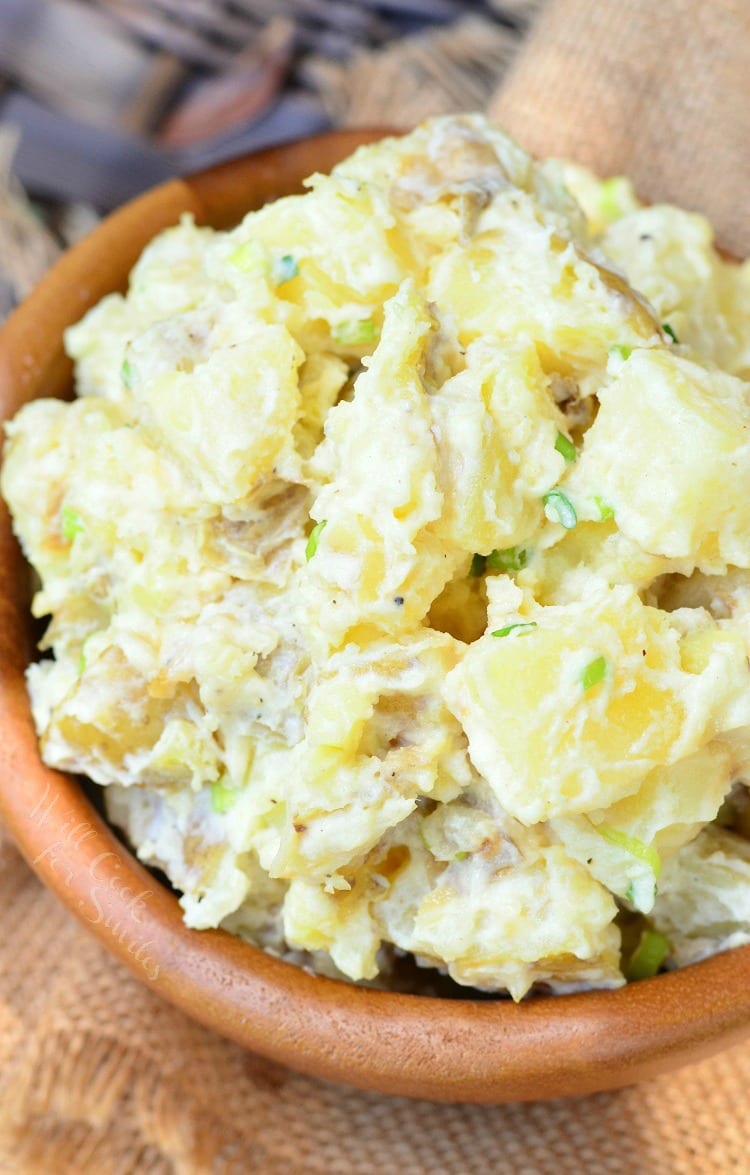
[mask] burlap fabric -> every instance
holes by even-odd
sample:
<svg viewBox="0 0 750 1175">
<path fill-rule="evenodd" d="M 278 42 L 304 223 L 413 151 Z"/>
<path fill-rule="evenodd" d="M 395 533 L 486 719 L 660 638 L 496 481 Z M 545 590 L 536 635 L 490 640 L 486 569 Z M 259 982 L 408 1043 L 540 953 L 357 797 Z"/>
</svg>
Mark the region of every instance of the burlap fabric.
<svg viewBox="0 0 750 1175">
<path fill-rule="evenodd" d="M 642 1086 L 584 1099 L 502 1107 L 443 1106 L 366 1094 L 302 1077 L 251 1055 L 199 1027 L 149 992 L 106 955 L 36 881 L 11 845 L 0 840 L 0 890 L 3 914 L 0 941 L 0 1169 L 31 1175 L 154 1175 L 249 1172 L 348 1175 L 353 1172 L 551 1175 L 663 1173 L 713 1175 L 750 1172 L 750 1048 L 741 1048 Z M 750 4 L 743 0 L 713 2 L 621 0 L 551 0 L 496 108 L 531 150 L 572 154 L 609 172 L 632 170 L 645 194 L 679 199 L 712 212 L 727 246 L 750 254 L 750 92 Z M 662 63 L 669 83 L 665 92 L 639 80 L 638 61 L 648 70 Z"/>
<path fill-rule="evenodd" d="M 670 201 L 705 213 L 714 224 L 721 245 L 738 257 L 750 257 L 750 2 L 746 0 L 552 0 L 544 8 L 490 111 L 535 155 L 563 155 L 589 165 L 603 175 L 630 174 L 643 198 L 653 201 Z"/>
</svg>

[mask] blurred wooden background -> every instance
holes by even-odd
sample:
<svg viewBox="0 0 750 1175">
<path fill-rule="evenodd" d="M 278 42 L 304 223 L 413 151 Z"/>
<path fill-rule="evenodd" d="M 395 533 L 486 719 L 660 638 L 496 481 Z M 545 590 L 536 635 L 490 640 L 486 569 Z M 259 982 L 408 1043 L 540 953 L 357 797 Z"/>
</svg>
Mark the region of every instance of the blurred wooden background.
<svg viewBox="0 0 750 1175">
<path fill-rule="evenodd" d="M 205 167 L 223 158 L 339 125 L 409 125 L 430 113 L 484 107 L 496 89 L 543 0 L 2 0 L 0 7 L 0 319 L 29 290 L 59 250 L 86 231 L 100 214 L 167 177 Z"/>
</svg>

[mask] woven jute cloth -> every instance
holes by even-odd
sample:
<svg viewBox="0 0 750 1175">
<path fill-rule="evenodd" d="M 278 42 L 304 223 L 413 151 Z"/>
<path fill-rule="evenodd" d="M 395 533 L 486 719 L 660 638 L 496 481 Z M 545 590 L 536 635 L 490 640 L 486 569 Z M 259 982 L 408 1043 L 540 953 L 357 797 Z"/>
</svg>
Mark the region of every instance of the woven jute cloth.
<svg viewBox="0 0 750 1175">
<path fill-rule="evenodd" d="M 194 1175 L 250 1172 L 348 1175 L 352 1173 L 565 1175 L 589 1172 L 618 1174 L 719 1175 L 750 1172 L 750 1049 L 742 1047 L 638 1087 L 581 1099 L 499 1107 L 447 1106 L 368 1094 L 307 1078 L 265 1061 L 202 1029 L 148 991 L 108 956 L 38 883 L 9 842 L 0 838 L 0 891 L 3 913 L 0 940 L 0 1169 L 29 1175 Z M 569 154 L 606 172 L 632 171 L 644 196 L 679 200 L 711 214 L 727 247 L 750 254 L 750 33 L 748 0 L 691 3 L 684 0 L 549 0 L 494 107 L 522 143 L 537 153 Z"/>
<path fill-rule="evenodd" d="M 629 174 L 642 198 L 653 202 L 666 201 L 705 213 L 715 227 L 719 244 L 739 258 L 750 256 L 750 1 L 740 0 L 552 0 L 543 8 L 530 38 L 490 110 L 533 154 L 567 156 L 592 167 L 602 175 Z"/>
</svg>

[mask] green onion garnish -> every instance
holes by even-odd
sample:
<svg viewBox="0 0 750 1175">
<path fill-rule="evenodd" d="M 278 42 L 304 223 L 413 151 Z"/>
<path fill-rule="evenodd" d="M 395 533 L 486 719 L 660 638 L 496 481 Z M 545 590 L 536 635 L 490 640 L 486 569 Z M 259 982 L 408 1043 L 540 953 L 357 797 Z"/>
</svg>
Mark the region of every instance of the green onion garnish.
<svg viewBox="0 0 750 1175">
<path fill-rule="evenodd" d="M 599 195 L 599 205 L 601 213 L 607 220 L 613 220 L 623 215 L 622 197 L 627 197 L 628 187 L 628 182 L 626 178 L 621 176 L 616 176 L 604 180 L 601 184 Z"/>
<path fill-rule="evenodd" d="M 661 858 L 656 850 L 650 845 L 607 824 L 596 825 L 596 830 L 605 840 L 647 864 L 656 878 L 660 876 L 662 865 Z"/>
<path fill-rule="evenodd" d="M 518 547 L 513 547 L 508 549 L 494 550 L 486 557 L 486 566 L 492 570 L 509 571 L 517 571 L 522 569 L 528 564 L 528 550 Z"/>
<path fill-rule="evenodd" d="M 274 263 L 273 270 L 273 277 L 274 281 L 277 286 L 281 285 L 291 280 L 299 274 L 299 267 L 295 257 L 291 254 L 286 254 L 281 257 Z"/>
<path fill-rule="evenodd" d="M 469 855 L 468 851 L 463 850 L 457 852 L 454 857 L 454 860 L 458 861 L 465 860 Z"/>
<path fill-rule="evenodd" d="M 662 325 L 662 329 L 672 340 L 675 344 L 679 344 L 679 340 L 674 330 L 669 323 L 665 322 Z"/>
<path fill-rule="evenodd" d="M 618 355 L 623 361 L 628 359 L 632 353 L 632 349 L 630 346 L 623 344 L 615 344 L 610 349 L 610 353 Z"/>
<path fill-rule="evenodd" d="M 573 529 L 578 521 L 576 511 L 568 496 L 562 491 L 558 489 L 553 489 L 543 496 L 546 517 L 551 521 L 560 523 L 565 529 Z"/>
<path fill-rule="evenodd" d="M 374 321 L 370 318 L 362 319 L 348 320 L 335 325 L 332 329 L 332 336 L 335 342 L 345 345 L 361 344 L 375 341 L 378 332 Z"/>
<path fill-rule="evenodd" d="M 62 509 L 62 534 L 64 539 L 69 542 L 72 542 L 77 534 L 85 530 L 85 525 L 81 516 L 76 510 L 69 506 L 65 505 Z"/>
<path fill-rule="evenodd" d="M 473 556 L 469 574 L 474 577 L 478 577 L 484 574 L 486 569 L 487 561 L 486 557 L 479 554 L 474 554 Z"/>
<path fill-rule="evenodd" d="M 256 240 L 249 240 L 235 250 L 228 258 L 229 263 L 247 274 L 265 272 L 267 263 L 265 253 L 261 245 Z"/>
<path fill-rule="evenodd" d="M 595 495 L 593 500 L 599 511 L 600 521 L 606 521 L 614 518 L 615 516 L 614 508 L 609 505 L 600 497 Z"/>
<path fill-rule="evenodd" d="M 581 681 L 584 691 L 588 691 L 603 681 L 606 675 L 607 669 L 607 662 L 604 656 L 600 655 L 588 664 L 581 675 Z"/>
<path fill-rule="evenodd" d="M 529 630 L 537 627 L 537 622 L 517 622 L 497 630 L 495 630 L 490 634 L 494 637 L 502 638 L 506 636 L 511 632 L 515 630 Z"/>
<path fill-rule="evenodd" d="M 79 677 L 83 674 L 87 666 L 87 659 L 85 651 L 87 644 L 92 638 L 104 630 L 97 629 L 87 635 L 82 642 L 77 663 L 77 673 Z"/>
<path fill-rule="evenodd" d="M 668 954 L 670 948 L 668 939 L 661 933 L 647 928 L 642 933 L 638 944 L 630 959 L 625 972 L 628 981 L 634 981 L 651 977 L 657 974 Z"/>
<path fill-rule="evenodd" d="M 133 381 L 133 369 L 129 360 L 125 358 L 121 366 L 121 372 L 120 370 L 121 379 L 126 389 L 131 390 Z"/>
<path fill-rule="evenodd" d="M 321 533 L 327 524 L 327 520 L 322 520 L 313 527 L 308 539 L 305 550 L 306 561 L 310 561 L 317 551 Z"/>
<path fill-rule="evenodd" d="M 223 777 L 211 784 L 211 801 L 213 810 L 218 814 L 222 814 L 228 811 L 236 801 L 237 797 L 237 791 L 231 788 L 227 788 L 222 782 Z"/>
<path fill-rule="evenodd" d="M 562 433 L 558 431 L 555 443 L 555 450 L 562 455 L 567 463 L 574 463 L 577 458 L 577 451 L 575 446 L 571 440 Z"/>
</svg>

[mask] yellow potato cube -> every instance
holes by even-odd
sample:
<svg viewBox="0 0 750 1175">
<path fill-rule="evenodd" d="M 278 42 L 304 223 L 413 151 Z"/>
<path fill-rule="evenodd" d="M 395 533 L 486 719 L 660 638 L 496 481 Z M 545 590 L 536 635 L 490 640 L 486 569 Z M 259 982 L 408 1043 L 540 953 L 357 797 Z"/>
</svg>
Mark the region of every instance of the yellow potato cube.
<svg viewBox="0 0 750 1175">
<path fill-rule="evenodd" d="M 468 733 L 471 758 L 506 810 L 526 825 L 567 814 L 604 808 L 637 791 L 650 771 L 690 755 L 722 730 L 750 724 L 749 675 L 744 643 L 738 633 L 724 631 L 702 613 L 701 654 L 690 647 L 696 638 L 666 614 L 642 604 L 632 587 L 610 588 L 596 581 L 579 602 L 540 608 L 527 600 L 498 627 L 470 646 L 464 659 L 446 680 L 443 696 Z"/>
<path fill-rule="evenodd" d="M 465 370 L 443 384 L 430 400 L 438 453 L 438 484 L 443 496 L 443 510 L 434 527 L 436 533 L 465 552 L 483 554 L 521 544 L 531 537 L 543 521 L 543 495 L 558 482 L 566 463 L 554 446 L 559 432 L 565 427 L 562 415 L 555 409 L 535 349 L 530 343 L 491 345 L 480 340 L 468 347 Z"/>
<path fill-rule="evenodd" d="M 217 349 L 191 370 L 175 370 L 156 375 L 153 379 L 135 381 L 134 394 L 142 407 L 143 421 L 182 462 L 199 484 L 208 503 L 232 503 L 244 498 L 262 477 L 270 475 L 273 467 L 291 452 L 291 432 L 299 414 L 300 400 L 296 370 L 304 356 L 284 326 L 259 326 L 241 341 Z"/>
<path fill-rule="evenodd" d="M 589 868 L 593 876 L 610 890 L 644 912 L 650 912 L 655 899 L 663 863 L 698 833 L 703 825 L 714 819 L 732 782 L 733 759 L 730 751 L 717 740 L 671 766 L 656 768 L 648 774 L 638 791 L 606 809 L 583 816 L 553 819 L 548 826 L 560 839 L 570 855 Z"/>
<path fill-rule="evenodd" d="M 483 884 L 462 883 L 462 875 L 472 872 L 471 864 L 462 860 L 448 867 L 437 886 L 423 899 L 416 914 L 411 949 L 418 955 L 445 961 L 453 978 L 463 984 L 494 989 L 507 987 L 515 1000 L 522 998 L 536 979 L 574 981 L 579 969 L 598 971 L 598 986 L 617 986 L 623 982 L 619 969 L 619 933 L 612 922 L 616 909 L 611 895 L 559 846 L 549 846 L 516 866 L 498 870 L 494 875 L 482 877 Z"/>
<path fill-rule="evenodd" d="M 555 226 L 539 216 L 538 204 L 523 193 L 511 190 L 499 195 L 484 215 L 474 238 L 445 250 L 433 264 L 429 284 L 429 297 L 454 316 L 460 341 L 465 345 L 482 335 L 506 339 L 529 338 L 536 346 L 546 370 L 571 375 L 581 381 L 595 374 L 597 382 L 586 389 L 593 392 L 607 363 L 608 352 L 614 345 L 642 346 L 659 340 L 658 325 L 650 309 L 619 275 L 586 256 L 578 245 L 560 235 Z"/>
<path fill-rule="evenodd" d="M 326 441 L 316 456 L 317 473 L 325 482 L 312 507 L 312 518 L 325 525 L 306 568 L 302 589 L 316 635 L 336 648 L 356 626 L 375 626 L 380 630 L 403 631 L 422 619 L 454 569 L 458 557 L 451 560 L 430 525 L 441 515 L 442 496 L 437 484 L 437 450 L 431 426 L 429 398 L 419 374 L 434 323 L 422 299 L 417 296 L 411 283 L 405 283 L 398 296 L 387 304 L 383 335 L 366 371 L 357 379 L 352 402 L 342 401 L 330 412 L 326 425 Z M 381 464 L 387 453 L 387 477 L 372 476 Z"/>
<path fill-rule="evenodd" d="M 750 484 L 750 399 L 747 385 L 734 377 L 704 368 L 665 349 L 636 350 L 622 366 L 615 380 L 601 388 L 599 414 L 587 433 L 581 457 L 567 480 L 566 488 L 583 513 L 583 503 L 589 503 L 592 518 L 594 497 L 599 496 L 612 507 L 619 530 L 649 553 L 688 561 L 706 571 L 724 571 L 727 564 L 750 567 L 750 497 L 743 488 Z"/>
</svg>

